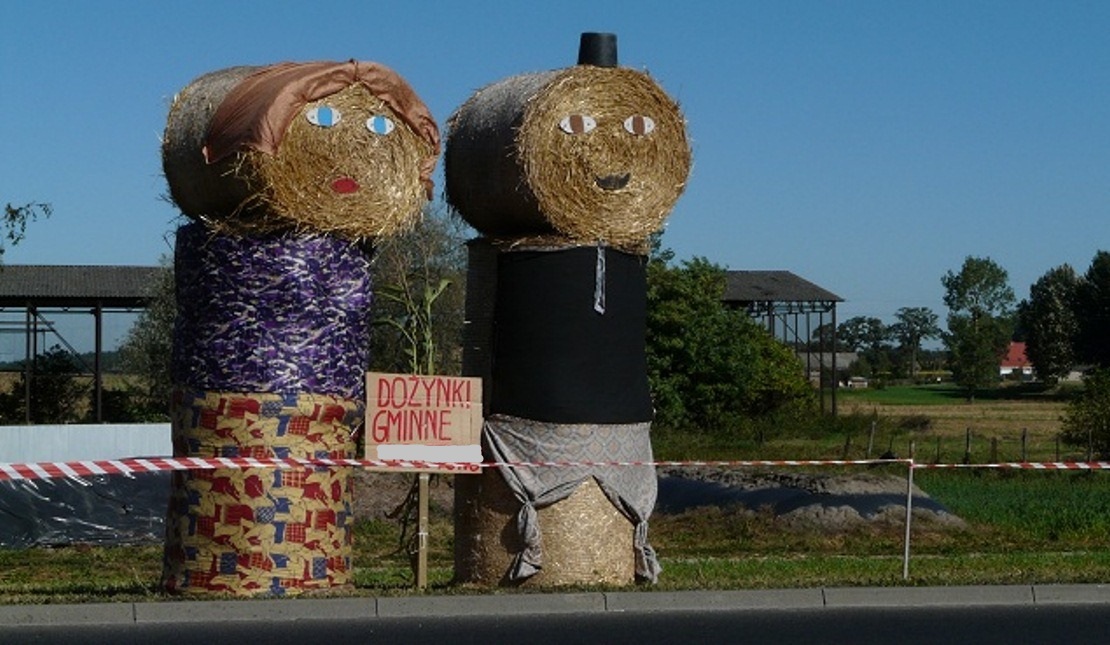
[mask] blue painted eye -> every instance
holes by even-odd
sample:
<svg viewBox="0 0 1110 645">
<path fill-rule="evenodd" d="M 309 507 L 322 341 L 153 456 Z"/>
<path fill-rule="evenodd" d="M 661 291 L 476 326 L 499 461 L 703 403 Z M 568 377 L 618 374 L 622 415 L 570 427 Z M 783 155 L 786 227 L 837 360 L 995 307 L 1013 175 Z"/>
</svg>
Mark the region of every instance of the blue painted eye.
<svg viewBox="0 0 1110 645">
<path fill-rule="evenodd" d="M 369 131 L 375 134 L 383 136 L 387 135 L 393 131 L 395 127 L 394 122 L 388 117 L 381 115 L 374 115 L 367 119 L 366 126 Z"/>
<path fill-rule="evenodd" d="M 322 127 L 331 127 L 339 123 L 341 119 L 341 115 L 339 110 L 326 105 L 320 105 L 308 109 L 305 116 L 308 121 L 314 125 Z"/>
</svg>

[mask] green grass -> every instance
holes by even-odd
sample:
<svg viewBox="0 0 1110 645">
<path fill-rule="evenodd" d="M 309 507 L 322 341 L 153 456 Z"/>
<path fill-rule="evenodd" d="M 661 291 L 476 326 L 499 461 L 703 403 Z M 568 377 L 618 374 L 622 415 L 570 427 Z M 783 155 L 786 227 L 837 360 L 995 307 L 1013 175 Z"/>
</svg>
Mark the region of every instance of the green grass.
<svg viewBox="0 0 1110 645">
<path fill-rule="evenodd" d="M 911 541 L 910 580 L 902 580 L 904 526 L 900 521 L 878 522 L 836 532 L 787 528 L 769 514 L 740 512 L 727 508 L 712 508 L 652 518 L 651 539 L 665 569 L 656 590 L 856 586 L 1084 583 L 1110 582 L 1110 472 L 1063 472 L 919 470 L 914 482 L 967 522 L 963 529 L 947 529 L 916 520 Z M 0 550 L 0 604 L 135 601 L 165 600 L 158 588 L 161 546 L 77 547 Z M 399 528 L 390 521 L 362 521 L 355 526 L 355 589 L 344 595 L 396 595 L 413 593 L 413 576 L 406 550 L 399 548 Z M 431 523 L 429 593 L 480 593 L 484 590 L 452 586 L 452 529 L 448 518 L 439 516 Z"/>
<path fill-rule="evenodd" d="M 886 585 L 1110 583 L 1110 472 L 923 469 L 915 471 L 915 484 L 967 522 L 962 529 L 943 528 L 915 520 L 911 542 L 910 580 L 902 580 L 904 526 L 899 520 L 835 532 L 789 529 L 767 514 L 742 513 L 729 508 L 709 508 L 673 516 L 655 515 L 651 521 L 651 539 L 665 569 L 656 590 Z M 865 457 L 870 424 L 878 420 L 873 457 L 893 445 L 902 456 L 910 440 L 918 442 L 918 462 L 930 462 L 942 440 L 941 462 L 958 461 L 964 451 L 963 428 L 974 427 L 973 462 L 984 463 L 993 431 L 1001 461 L 1017 461 L 1019 428 L 1031 427 L 1030 459 L 1055 462 L 1052 428 L 1068 392 L 1013 386 L 968 405 L 950 385 L 854 391 L 845 395 L 847 401 L 880 401 L 877 413 L 849 414 L 761 441 L 755 433 L 677 434 L 659 431 L 652 436 L 656 457 L 668 460 L 856 459 Z M 164 600 L 157 584 L 161 569 L 161 547 L 75 547 L 0 550 L 0 604 Z M 362 521 L 355 526 L 354 595 L 413 594 L 413 573 L 396 524 L 384 521 Z M 432 523 L 429 562 L 430 593 L 488 593 L 451 584 L 453 565 L 452 528 L 448 517 L 438 516 Z M 904 477 L 906 466 L 900 463 L 881 470 Z M 927 427 L 917 422 L 922 416 L 931 422 Z"/>
<path fill-rule="evenodd" d="M 857 389 L 842 389 L 837 392 L 838 402 L 864 402 L 885 405 L 903 406 L 920 405 L 948 405 L 967 401 L 967 391 L 949 382 L 930 385 L 903 385 Z M 974 398 L 978 401 L 1067 401 L 1079 386 L 1068 384 L 1050 387 L 1037 383 L 1024 384 L 1012 383 L 1004 383 L 998 387 L 976 390 Z"/>
</svg>

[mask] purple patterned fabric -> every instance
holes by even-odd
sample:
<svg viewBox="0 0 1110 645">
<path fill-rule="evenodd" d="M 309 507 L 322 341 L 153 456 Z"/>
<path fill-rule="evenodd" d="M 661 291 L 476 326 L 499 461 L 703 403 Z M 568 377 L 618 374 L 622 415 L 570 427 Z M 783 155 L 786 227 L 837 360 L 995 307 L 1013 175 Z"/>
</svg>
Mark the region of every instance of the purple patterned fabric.
<svg viewBox="0 0 1110 645">
<path fill-rule="evenodd" d="M 175 275 L 178 310 L 174 336 L 172 368 L 175 383 L 202 390 L 286 393 L 305 392 L 329 394 L 360 400 L 364 398 L 364 375 L 370 359 L 371 254 L 367 247 L 331 236 L 293 233 L 242 237 L 216 233 L 195 222 L 178 229 L 175 256 Z"/>
</svg>

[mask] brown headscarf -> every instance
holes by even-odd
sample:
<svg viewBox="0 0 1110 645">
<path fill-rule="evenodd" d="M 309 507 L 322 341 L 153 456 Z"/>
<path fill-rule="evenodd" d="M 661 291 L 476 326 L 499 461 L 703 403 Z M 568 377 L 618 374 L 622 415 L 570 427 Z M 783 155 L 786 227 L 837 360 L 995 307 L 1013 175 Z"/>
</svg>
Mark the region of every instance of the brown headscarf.
<svg viewBox="0 0 1110 645">
<path fill-rule="evenodd" d="M 214 163 L 240 150 L 250 149 L 269 154 L 275 154 L 289 125 L 305 104 L 334 94 L 359 82 L 389 106 L 412 130 L 432 147 L 433 151 L 422 163 L 420 177 L 430 200 L 433 186 L 431 177 L 440 149 L 439 130 L 428 109 L 404 79 L 391 69 L 373 62 L 359 62 L 352 59 L 346 62 L 280 63 L 261 68 L 237 84 L 217 108 L 210 122 L 203 152 L 207 163 Z"/>
</svg>

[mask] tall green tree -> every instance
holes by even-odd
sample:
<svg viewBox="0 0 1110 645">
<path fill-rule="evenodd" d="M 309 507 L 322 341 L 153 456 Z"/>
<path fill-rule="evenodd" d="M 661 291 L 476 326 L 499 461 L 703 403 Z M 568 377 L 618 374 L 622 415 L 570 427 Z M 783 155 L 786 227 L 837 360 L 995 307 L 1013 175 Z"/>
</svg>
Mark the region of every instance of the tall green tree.
<svg viewBox="0 0 1110 645">
<path fill-rule="evenodd" d="M 859 353 L 860 364 L 869 368 L 861 372 L 867 375 L 889 371 L 891 366 L 889 341 L 890 337 L 889 330 L 880 319 L 873 317 L 857 316 L 849 319 L 837 326 L 838 345 L 848 350 Z"/>
<path fill-rule="evenodd" d="M 172 391 L 171 364 L 174 322 L 176 314 L 176 307 L 172 258 L 164 257 L 161 261 L 162 271 L 155 282 L 147 287 L 151 297 L 147 307 L 139 315 L 136 321 L 129 330 L 120 348 L 124 371 L 128 378 L 125 392 L 128 401 L 117 403 L 118 407 L 125 408 L 116 413 L 126 415 L 127 420 L 146 421 L 159 421 L 167 419 Z"/>
<path fill-rule="evenodd" d="M 1078 330 L 1076 347 L 1078 360 L 1104 367 L 1110 367 L 1110 251 L 1098 251 L 1076 289 L 1075 310 L 1078 323 Z"/>
<path fill-rule="evenodd" d="M 1079 331 L 1079 319 L 1076 312 L 1076 298 L 1080 280 L 1072 267 L 1065 264 L 1048 271 L 1031 286 L 1029 298 L 1021 302 L 1018 307 L 1019 321 L 1025 335 L 1027 356 L 1034 367 L 1039 378 L 1051 384 L 1066 376 L 1076 363 L 1075 347 Z"/>
<path fill-rule="evenodd" d="M 742 311 L 728 308 L 722 301 L 725 285 L 725 270 L 699 257 L 674 266 L 672 251 L 655 252 L 648 266 L 648 366 L 658 425 L 669 429 L 714 432 L 737 432 L 752 418 L 770 414 L 792 405 L 811 405 L 814 391 L 806 380 L 800 361 L 787 346 L 779 342 Z"/>
<path fill-rule="evenodd" d="M 974 399 L 976 390 L 995 384 L 999 377 L 999 366 L 1013 332 L 1013 307 L 1015 295 L 1008 283 L 1008 273 L 991 259 L 968 256 L 965 260 L 959 272 L 948 271 L 941 281 L 946 291 L 944 301 L 949 310 L 947 319 L 948 333 L 943 337 L 950 354 L 950 362 L 955 382 L 964 389 L 969 401 Z"/>
<path fill-rule="evenodd" d="M 891 336 L 899 341 L 903 352 L 908 353 L 908 372 L 912 379 L 916 374 L 916 369 L 921 343 L 926 340 L 940 337 L 941 330 L 938 324 L 939 316 L 927 307 L 902 307 L 896 312 L 895 316 L 898 322 L 888 328 Z"/>
</svg>

